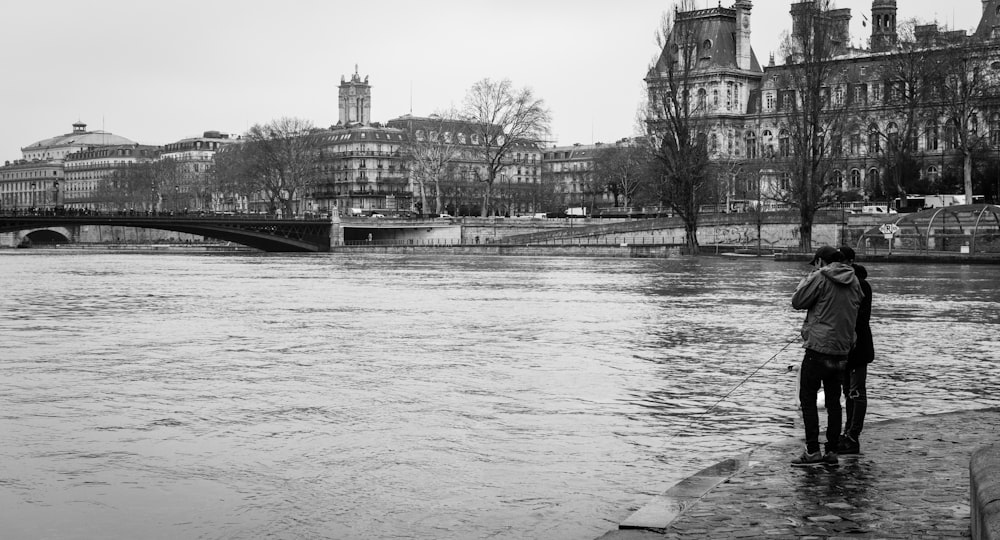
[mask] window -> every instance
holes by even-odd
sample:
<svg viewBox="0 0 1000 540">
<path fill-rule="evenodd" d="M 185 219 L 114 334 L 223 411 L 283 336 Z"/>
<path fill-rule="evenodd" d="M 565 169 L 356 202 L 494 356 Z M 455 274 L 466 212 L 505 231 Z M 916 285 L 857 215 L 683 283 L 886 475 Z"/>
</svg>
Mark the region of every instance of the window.
<svg viewBox="0 0 1000 540">
<path fill-rule="evenodd" d="M 876 168 L 869 169 L 866 181 L 866 188 L 870 191 L 876 191 L 876 189 L 880 183 L 880 171 Z"/>
<path fill-rule="evenodd" d="M 773 93 L 769 93 L 765 95 L 766 103 L 766 108 L 769 110 L 773 110 L 775 106 L 775 97 Z"/>
<path fill-rule="evenodd" d="M 895 154 L 899 149 L 899 138 L 898 127 L 894 122 L 890 122 L 887 127 L 887 149 L 890 155 Z"/>
<path fill-rule="evenodd" d="M 779 135 L 779 153 L 780 157 L 789 157 L 791 152 L 790 151 L 790 140 L 788 132 L 786 130 L 782 130 Z"/>
<path fill-rule="evenodd" d="M 835 170 L 833 173 L 833 180 L 835 184 L 838 188 L 843 189 L 844 187 L 844 181 L 843 172 L 839 170 Z"/>
<path fill-rule="evenodd" d="M 990 132 L 989 134 L 991 147 L 1000 148 L 1000 113 L 994 113 L 991 117 L 989 127 Z"/>
<path fill-rule="evenodd" d="M 851 170 L 850 175 L 850 188 L 855 189 L 861 189 L 861 171 L 855 168 Z"/>
<path fill-rule="evenodd" d="M 720 104 L 720 100 L 719 91 L 716 87 L 716 89 L 713 89 L 713 106 L 714 108 L 718 108 Z"/>
<path fill-rule="evenodd" d="M 939 150 L 939 126 L 935 123 L 927 125 L 926 140 L 926 150 L 931 151 Z"/>
<path fill-rule="evenodd" d="M 745 138 L 746 148 L 746 154 L 748 159 L 756 159 L 758 154 L 757 151 L 757 137 L 753 131 L 747 133 Z"/>
<path fill-rule="evenodd" d="M 868 141 L 867 148 L 868 154 L 876 154 L 881 152 L 880 137 L 879 130 L 876 124 L 869 125 L 868 136 Z"/>
<path fill-rule="evenodd" d="M 704 110 L 707 106 L 707 91 L 703 88 L 698 90 L 697 97 L 697 103 L 696 105 L 699 110 Z"/>
<path fill-rule="evenodd" d="M 873 102 L 877 103 L 882 100 L 882 88 L 880 84 L 877 83 L 872 85 L 872 98 Z"/>
<path fill-rule="evenodd" d="M 929 181 L 936 182 L 939 178 L 939 169 L 935 166 L 930 166 L 927 170 L 927 177 Z"/>
<path fill-rule="evenodd" d="M 945 130 L 945 149 L 950 150 L 955 149 L 958 145 L 957 131 L 955 122 L 951 120 L 946 123 Z"/>
</svg>

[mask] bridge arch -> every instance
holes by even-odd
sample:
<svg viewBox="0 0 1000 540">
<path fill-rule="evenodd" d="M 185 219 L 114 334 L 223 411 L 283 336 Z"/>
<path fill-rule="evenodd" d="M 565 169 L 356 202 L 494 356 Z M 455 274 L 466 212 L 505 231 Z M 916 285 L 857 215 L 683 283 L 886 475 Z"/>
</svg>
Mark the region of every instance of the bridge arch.
<svg viewBox="0 0 1000 540">
<path fill-rule="evenodd" d="M 22 240 L 26 238 L 31 245 L 40 245 L 63 244 L 70 243 L 72 235 L 64 228 L 45 228 L 28 231 L 22 236 Z"/>
<path fill-rule="evenodd" d="M 63 227 L 70 228 L 85 225 L 101 225 L 166 230 L 192 234 L 240 244 L 266 251 L 279 252 L 324 252 L 330 250 L 332 222 L 327 220 L 276 219 L 259 217 L 247 218 L 233 218 L 189 216 L 103 215 L 2 215 L 0 219 L 0 233 L 48 229 Z"/>
</svg>

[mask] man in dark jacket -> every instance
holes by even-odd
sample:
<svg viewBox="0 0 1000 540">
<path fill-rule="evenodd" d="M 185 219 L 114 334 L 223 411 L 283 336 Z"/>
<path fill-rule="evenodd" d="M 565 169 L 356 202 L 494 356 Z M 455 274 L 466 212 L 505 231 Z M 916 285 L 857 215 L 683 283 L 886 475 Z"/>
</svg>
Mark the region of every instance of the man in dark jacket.
<svg viewBox="0 0 1000 540">
<path fill-rule="evenodd" d="M 867 393 L 866 388 L 867 368 L 874 358 L 873 339 L 870 326 L 870 319 L 872 307 L 872 289 L 867 280 L 867 271 L 864 266 L 855 264 L 855 253 L 852 248 L 846 246 L 839 248 L 844 257 L 844 262 L 852 266 L 864 294 L 864 298 L 859 308 L 855 326 L 856 340 L 855 347 L 850 351 L 843 381 L 843 386 L 846 404 L 844 432 L 840 439 L 838 450 L 839 454 L 858 454 L 860 450 L 859 438 L 862 431 L 867 408 Z"/>
<path fill-rule="evenodd" d="M 799 396 L 805 430 L 806 450 L 800 457 L 792 461 L 792 466 L 837 465 L 839 461 L 837 453 L 842 419 L 840 401 L 841 387 L 849 353 L 855 342 L 855 327 L 858 309 L 863 299 L 863 294 L 853 268 L 841 262 L 843 255 L 836 248 L 825 246 L 817 250 L 812 262 L 817 268 L 802 279 L 792 297 L 792 307 L 798 310 L 808 310 L 801 330 L 806 350 L 800 370 Z M 817 395 L 821 385 L 824 389 L 828 416 L 826 453 L 820 453 Z"/>
</svg>

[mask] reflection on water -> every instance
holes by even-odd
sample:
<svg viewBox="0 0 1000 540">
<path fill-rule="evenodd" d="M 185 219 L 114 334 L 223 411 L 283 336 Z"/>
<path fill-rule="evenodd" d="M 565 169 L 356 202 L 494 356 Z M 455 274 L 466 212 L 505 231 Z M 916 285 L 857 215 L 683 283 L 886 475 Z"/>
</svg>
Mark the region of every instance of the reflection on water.
<svg viewBox="0 0 1000 540">
<path fill-rule="evenodd" d="M 600 535 L 682 476 L 762 443 L 793 436 L 794 388 L 786 367 L 800 360 L 797 330 L 803 316 L 790 309 L 789 297 L 805 266 L 754 259 L 613 260 L 411 256 L 83 254 L 21 251 L 0 254 L 4 285 L 0 318 L 4 353 L 0 359 L 0 523 L 15 523 L 14 537 L 81 538 L 592 538 Z M 877 358 L 870 371 L 870 416 L 875 419 L 998 405 L 998 277 L 994 267 L 871 265 Z"/>
</svg>

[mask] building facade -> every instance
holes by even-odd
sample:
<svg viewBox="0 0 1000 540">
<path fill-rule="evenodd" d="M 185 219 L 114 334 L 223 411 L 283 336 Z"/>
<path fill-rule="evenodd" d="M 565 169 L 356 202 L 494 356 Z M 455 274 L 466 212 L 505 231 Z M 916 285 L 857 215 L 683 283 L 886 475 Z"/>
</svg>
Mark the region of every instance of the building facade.
<svg viewBox="0 0 1000 540">
<path fill-rule="evenodd" d="M 246 209 L 246 201 L 235 195 L 223 193 L 214 189 L 211 179 L 211 172 L 215 154 L 224 146 L 237 143 L 238 139 L 219 131 L 204 131 L 201 137 L 186 138 L 166 145 L 160 150 L 156 159 L 162 162 L 170 162 L 175 168 L 172 175 L 174 181 L 172 186 L 165 186 L 169 197 L 173 188 L 171 206 L 193 211 L 224 212 L 233 212 Z M 158 192 L 162 193 L 165 187 L 159 187 Z M 158 203 L 163 204 L 161 194 Z"/>
<path fill-rule="evenodd" d="M 826 173 L 840 191 L 839 197 L 853 201 L 891 198 L 894 189 L 888 175 L 906 174 L 908 183 L 926 186 L 944 185 L 942 176 L 956 177 L 961 166 L 957 129 L 944 113 L 928 113 L 941 108 L 940 97 L 928 98 L 920 114 L 928 117 L 917 125 L 909 125 L 899 104 L 915 85 L 892 73 L 892 66 L 904 55 L 896 0 L 873 0 L 869 20 L 868 48 L 852 48 L 849 27 L 852 16 L 850 9 L 820 10 L 817 3 L 811 0 L 789 3 L 793 39 L 808 30 L 808 17 L 819 10 L 829 26 L 832 55 L 824 60 L 831 68 L 821 90 L 825 113 L 844 116 L 835 133 L 824 133 L 822 141 Z M 731 6 L 677 13 L 673 30 L 657 63 L 647 72 L 646 81 L 651 96 L 664 87 L 670 69 L 677 69 L 679 48 L 692 43 L 697 45 L 697 65 L 689 73 L 699 137 L 703 137 L 711 159 L 728 178 L 717 179 L 731 202 L 777 198 L 790 187 L 795 146 L 794 129 L 790 117 L 802 103 L 803 98 L 792 82 L 796 61 L 761 66 L 749 44 L 752 22 L 752 1 L 738 0 Z M 1000 78 L 1000 0 L 982 0 L 982 19 L 974 34 L 941 29 L 935 24 L 914 26 L 907 50 L 930 53 L 959 48 L 975 66 L 974 77 Z M 1000 158 L 1000 109 L 989 99 L 982 99 L 971 105 L 968 130 L 972 138 L 983 143 L 976 147 L 981 165 Z M 893 149 L 904 143 L 915 164 L 903 173 L 894 162 Z"/>
<path fill-rule="evenodd" d="M 88 131 L 85 123 L 78 121 L 72 125 L 73 130 L 69 133 L 41 140 L 21 148 L 22 156 L 21 160 L 7 161 L 0 169 L 0 212 L 38 212 L 53 211 L 65 205 L 67 201 L 74 202 L 93 184 L 81 181 L 81 175 L 72 175 L 72 181 L 66 176 L 66 162 L 76 160 L 79 153 L 103 148 L 136 147 L 137 143 L 127 138 L 103 131 Z"/>
</svg>

